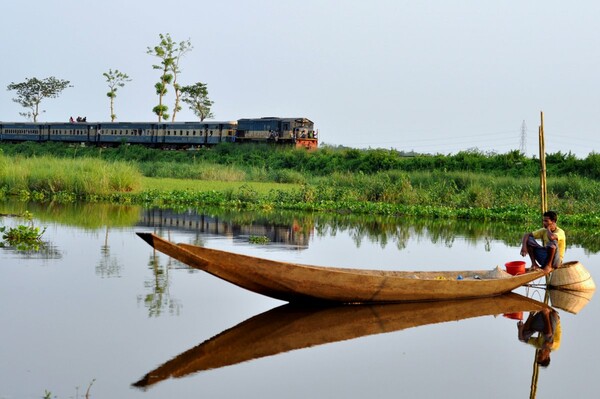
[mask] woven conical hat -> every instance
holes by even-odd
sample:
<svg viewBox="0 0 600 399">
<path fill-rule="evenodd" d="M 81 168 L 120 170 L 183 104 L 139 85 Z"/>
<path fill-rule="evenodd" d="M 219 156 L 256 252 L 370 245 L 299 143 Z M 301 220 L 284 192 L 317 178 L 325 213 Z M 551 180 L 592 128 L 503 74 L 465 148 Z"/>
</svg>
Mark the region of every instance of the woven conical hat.
<svg viewBox="0 0 600 399">
<path fill-rule="evenodd" d="M 589 302 L 594 294 L 595 291 L 591 290 L 585 291 L 574 291 L 558 289 L 551 289 L 549 292 L 551 303 L 553 307 L 559 308 L 571 313 L 576 314 L 582 310 Z"/>
<path fill-rule="evenodd" d="M 590 274 L 580 262 L 575 261 L 563 263 L 561 267 L 552 272 L 550 278 L 548 285 L 552 287 L 577 291 L 582 291 L 595 290 L 596 286 Z"/>
</svg>

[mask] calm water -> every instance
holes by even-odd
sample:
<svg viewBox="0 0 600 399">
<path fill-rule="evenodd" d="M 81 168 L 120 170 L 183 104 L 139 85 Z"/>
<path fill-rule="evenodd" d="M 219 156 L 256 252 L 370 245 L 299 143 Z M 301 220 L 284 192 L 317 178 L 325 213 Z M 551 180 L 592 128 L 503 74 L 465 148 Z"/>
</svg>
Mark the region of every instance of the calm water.
<svg viewBox="0 0 600 399">
<path fill-rule="evenodd" d="M 507 232 L 494 226 L 384 220 L 333 220 L 285 215 L 221 214 L 149 210 L 96 206 L 48 207 L 31 204 L 3 204 L 0 213 L 17 213 L 26 208 L 34 213 L 36 225 L 46 226 L 46 249 L 38 253 L 23 253 L 0 248 L 0 324 L 0 398 L 41 398 L 47 390 L 59 398 L 83 397 L 91 382 L 91 398 L 298 398 L 431 397 L 482 398 L 531 397 L 534 348 L 517 340 L 516 321 L 498 314 L 409 328 L 413 317 L 417 325 L 424 314 L 437 311 L 435 306 L 422 310 L 388 309 L 392 317 L 406 315 L 409 322 L 400 323 L 387 333 L 361 336 L 367 324 L 357 313 L 335 313 L 339 321 L 334 325 L 312 313 L 295 316 L 287 323 L 291 310 L 277 310 L 240 325 L 244 321 L 284 303 L 245 291 L 199 271 L 193 271 L 153 250 L 133 233 L 137 231 L 154 231 L 173 240 L 275 259 L 311 264 L 380 269 L 426 270 L 491 268 L 519 258 L 518 238 L 506 239 Z M 577 315 L 559 309 L 562 329 L 561 348 L 553 353 L 550 367 L 538 371 L 537 398 L 596 398 L 594 363 L 600 354 L 594 338 L 600 322 L 600 310 L 593 298 Z M 201 358 L 217 352 L 215 363 L 237 362 L 257 347 L 275 351 L 292 349 L 303 336 L 313 346 L 164 380 L 141 390 L 131 385 L 170 359 L 196 371 Z M 582 261 L 596 281 L 600 255 L 577 244 L 568 247 L 566 259 Z M 249 245 L 249 235 L 270 237 L 269 245 Z M 543 300 L 544 291 L 521 289 L 519 293 Z M 320 344 L 327 341 L 348 325 L 344 340 Z M 13 225 L 22 221 L 12 217 L 3 217 L 0 224 Z M 260 338 L 270 334 L 277 338 L 278 346 Z M 200 347 L 203 342 L 222 333 L 220 337 Z"/>
</svg>

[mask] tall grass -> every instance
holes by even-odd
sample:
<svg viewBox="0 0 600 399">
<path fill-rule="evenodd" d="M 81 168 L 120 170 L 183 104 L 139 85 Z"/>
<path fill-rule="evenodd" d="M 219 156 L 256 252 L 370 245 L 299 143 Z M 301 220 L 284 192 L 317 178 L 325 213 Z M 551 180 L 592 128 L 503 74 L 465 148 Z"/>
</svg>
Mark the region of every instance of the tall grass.
<svg viewBox="0 0 600 399">
<path fill-rule="evenodd" d="M 190 179 L 200 180 L 223 181 L 246 181 L 246 172 L 239 167 L 231 165 L 220 165 L 210 162 L 197 162 L 191 163 L 169 162 L 143 162 L 139 164 L 140 170 L 143 175 L 148 177 L 165 178 Z"/>
<path fill-rule="evenodd" d="M 5 156 L 0 158 L 0 197 L 22 190 L 52 192 L 68 191 L 83 195 L 111 196 L 114 192 L 134 192 L 141 189 L 161 191 L 160 201 L 172 203 L 200 203 L 209 200 L 211 204 L 227 201 L 238 204 L 264 202 L 266 207 L 295 207 L 299 209 L 321 209 L 360 213 L 369 204 L 389 213 L 391 208 L 451 209 L 469 213 L 469 217 L 476 217 L 477 212 L 510 207 L 536 213 L 539 208 L 540 188 L 537 161 L 514 151 L 506 154 L 483 154 L 476 152 L 463 152 L 452 156 L 434 155 L 407 155 L 391 150 L 361 150 L 326 147 L 312 152 L 266 146 L 221 145 L 198 151 L 168 151 L 132 146 L 124 146 L 113 149 L 71 147 L 47 144 L 0 145 L 5 149 Z M 590 154 L 585 160 L 579 160 L 569 154 L 548 154 L 548 201 L 551 208 L 563 214 L 597 214 L 597 200 L 600 196 L 600 154 Z M 130 196 L 107 198 L 113 202 L 126 197 L 128 201 L 137 201 Z M 172 196 L 164 196 L 170 190 L 178 190 Z M 131 163 L 137 164 L 145 178 L 138 171 Z M 53 152 L 54 157 L 40 155 Z M 258 188 L 253 183 L 267 184 Z"/>
<path fill-rule="evenodd" d="M 0 154 L 0 186 L 4 186 L 9 193 L 17 193 L 21 191 L 51 193 L 68 192 L 77 196 L 94 195 L 106 195 L 116 192 L 137 192 L 141 187 L 141 180 L 142 176 L 136 167 L 126 162 L 109 162 L 98 159 L 89 158 L 63 159 L 45 156 L 39 157 L 25 158 L 17 156 L 11 157 Z"/>
<path fill-rule="evenodd" d="M 494 176 L 486 173 L 425 171 L 413 172 L 390 171 L 373 174 L 351 173 L 335 173 L 328 177 L 314 178 L 301 195 L 313 201 L 338 201 L 378 202 L 412 206 L 440 206 L 454 208 L 479 208 L 486 209 L 504 207 L 522 207 L 537 209 L 540 203 L 539 178 L 499 176 Z M 595 212 L 597 208 L 596 199 L 600 197 L 600 181 L 579 177 L 568 176 L 548 179 L 548 197 L 550 206 L 562 212 L 571 213 L 582 213 Z"/>
</svg>

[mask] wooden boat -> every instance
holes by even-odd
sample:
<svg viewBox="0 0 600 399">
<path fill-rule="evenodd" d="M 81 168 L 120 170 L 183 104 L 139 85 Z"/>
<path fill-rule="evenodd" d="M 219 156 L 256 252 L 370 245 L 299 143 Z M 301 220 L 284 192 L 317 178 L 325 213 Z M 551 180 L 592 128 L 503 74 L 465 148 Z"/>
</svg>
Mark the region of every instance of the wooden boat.
<svg viewBox="0 0 600 399">
<path fill-rule="evenodd" d="M 253 317 L 223 332 L 180 354 L 147 374 L 133 385 L 140 388 L 145 388 L 169 378 L 179 378 L 194 373 L 229 366 L 243 362 L 300 349 L 377 334 L 392 332 L 425 325 L 447 322 L 490 315 L 507 314 L 541 310 L 548 305 L 514 293 L 510 293 L 493 297 L 475 299 L 388 304 L 320 307 L 300 306 L 296 304 L 286 304 Z"/>
<path fill-rule="evenodd" d="M 495 296 L 508 292 L 543 276 L 543 272 L 535 271 L 513 276 L 501 270 L 418 272 L 396 271 L 388 271 L 310 266 L 264 259 L 185 244 L 174 244 L 152 233 L 136 233 L 143 239 L 156 249 L 190 266 L 204 271 L 248 290 L 274 298 L 290 302 L 328 301 L 342 303 L 373 303 L 446 300 Z"/>
</svg>

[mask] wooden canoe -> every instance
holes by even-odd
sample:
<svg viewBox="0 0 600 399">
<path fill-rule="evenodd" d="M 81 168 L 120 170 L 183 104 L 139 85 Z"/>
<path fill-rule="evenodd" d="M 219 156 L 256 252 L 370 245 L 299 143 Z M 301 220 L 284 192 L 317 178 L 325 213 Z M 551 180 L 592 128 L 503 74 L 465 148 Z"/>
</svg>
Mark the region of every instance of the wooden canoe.
<svg viewBox="0 0 600 399">
<path fill-rule="evenodd" d="M 488 297 L 503 294 L 543 276 L 542 271 L 533 271 L 514 276 L 500 270 L 418 272 L 369 270 L 312 266 L 269 260 L 186 244 L 178 244 L 172 243 L 152 233 L 136 233 L 154 248 L 190 266 L 204 271 L 229 282 L 251 291 L 288 302 L 304 302 L 327 301 L 341 303 L 375 303 L 428 301 Z"/>
<path fill-rule="evenodd" d="M 286 304 L 253 317 L 223 332 L 180 354 L 147 374 L 132 386 L 145 388 L 169 378 L 178 378 L 199 372 L 234 365 L 239 363 L 300 349 L 372 335 L 397 331 L 415 327 L 490 315 L 511 314 L 522 312 L 539 311 L 548 305 L 514 293 L 510 293 L 493 297 L 475 299 L 388 304 L 320 307 L 301 306 L 294 304 Z"/>
</svg>

